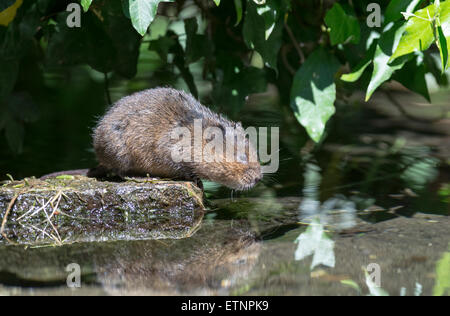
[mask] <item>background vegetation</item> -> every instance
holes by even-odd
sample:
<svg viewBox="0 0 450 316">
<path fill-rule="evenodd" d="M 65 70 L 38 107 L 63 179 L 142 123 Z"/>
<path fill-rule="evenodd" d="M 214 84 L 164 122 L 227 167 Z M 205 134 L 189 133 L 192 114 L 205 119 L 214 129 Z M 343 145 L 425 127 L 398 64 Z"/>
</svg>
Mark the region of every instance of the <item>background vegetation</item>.
<svg viewBox="0 0 450 316">
<path fill-rule="evenodd" d="M 265 91 L 271 86 L 276 86 L 282 107 L 275 109 L 285 113 L 288 121 L 296 119 L 315 142 L 323 142 L 327 136 L 327 122 L 334 115 L 337 101 L 344 100 L 356 90 L 365 90 L 367 100 L 383 82 L 394 79 L 409 89 L 429 99 L 425 75 L 431 73 L 439 85 L 447 85 L 443 72 L 448 66 L 448 43 L 450 36 L 450 1 L 399 0 L 379 1 L 381 16 L 377 27 L 377 11 L 368 5 L 374 1 L 204 0 L 159 1 L 155 0 L 82 0 L 81 27 L 69 27 L 67 21 L 73 21 L 73 11 L 67 11 L 68 5 L 75 1 L 45 0 L 3 0 L 0 5 L 0 127 L 7 145 L 0 150 L 7 155 L 24 153 L 24 138 L 33 137 L 43 146 L 42 154 L 54 145 L 73 161 L 80 160 L 80 165 L 92 164 L 78 148 L 90 144 L 89 128 L 108 105 L 119 97 L 137 90 L 163 85 L 169 85 L 188 90 L 205 104 L 240 121 L 248 95 Z M 257 117 L 261 125 L 280 124 L 261 112 Z M 24 132 L 29 122 L 44 125 L 32 135 Z M 27 164 L 42 163 L 37 152 L 32 159 L 28 158 Z M 54 134 L 52 139 L 40 138 L 39 133 L 46 131 Z M 252 106 L 257 110 L 264 110 L 264 101 Z M 12 156 L 23 164 L 18 155 Z"/>
</svg>

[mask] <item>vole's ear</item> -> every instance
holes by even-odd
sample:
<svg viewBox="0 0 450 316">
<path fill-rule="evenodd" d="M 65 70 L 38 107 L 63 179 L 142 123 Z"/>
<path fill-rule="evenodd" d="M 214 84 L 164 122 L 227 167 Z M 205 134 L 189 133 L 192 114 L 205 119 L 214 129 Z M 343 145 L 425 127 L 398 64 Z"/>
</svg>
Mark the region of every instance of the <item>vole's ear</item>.
<svg viewBox="0 0 450 316">
<path fill-rule="evenodd" d="M 242 123 L 241 122 L 237 122 L 236 124 L 235 122 L 235 128 L 243 128 Z"/>
</svg>

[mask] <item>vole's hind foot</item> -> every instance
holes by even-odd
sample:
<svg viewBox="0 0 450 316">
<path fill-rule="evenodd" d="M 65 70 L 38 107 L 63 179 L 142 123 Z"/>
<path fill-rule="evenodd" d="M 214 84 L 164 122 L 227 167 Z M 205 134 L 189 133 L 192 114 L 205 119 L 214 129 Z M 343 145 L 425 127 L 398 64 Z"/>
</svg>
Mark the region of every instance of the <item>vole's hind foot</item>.
<svg viewBox="0 0 450 316">
<path fill-rule="evenodd" d="M 88 170 L 87 175 L 88 177 L 97 178 L 106 178 L 108 175 L 108 170 L 104 167 L 101 165 L 96 166 L 98 167 L 91 168 Z"/>
</svg>

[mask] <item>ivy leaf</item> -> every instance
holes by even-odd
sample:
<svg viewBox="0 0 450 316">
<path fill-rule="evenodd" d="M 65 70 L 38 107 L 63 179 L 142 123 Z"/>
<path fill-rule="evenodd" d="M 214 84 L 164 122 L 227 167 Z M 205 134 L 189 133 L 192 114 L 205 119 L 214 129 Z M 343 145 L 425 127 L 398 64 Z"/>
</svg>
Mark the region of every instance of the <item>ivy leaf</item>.
<svg viewBox="0 0 450 316">
<path fill-rule="evenodd" d="M 265 38 L 264 31 L 265 33 L 265 22 L 263 16 L 259 15 L 256 9 L 256 5 L 251 1 L 249 1 L 247 7 L 245 14 L 245 19 L 243 29 L 243 36 L 246 43 L 249 48 L 258 50 L 264 50 Z M 260 52 L 261 56 L 263 54 Z"/>
<path fill-rule="evenodd" d="M 90 6 L 92 2 L 92 0 L 81 0 L 81 4 L 83 8 L 84 12 L 87 12 L 88 11 Z"/>
<path fill-rule="evenodd" d="M 141 43 L 141 37 L 137 34 L 127 18 L 123 14 L 121 4 L 117 1 L 107 1 L 102 7 L 101 12 L 104 19 L 103 22 L 104 28 L 110 39 L 116 53 L 113 65 L 114 70 L 119 74 L 127 78 L 131 78 L 134 77 L 137 71 L 137 63 L 139 55 L 139 50 Z"/>
<path fill-rule="evenodd" d="M 214 106 L 218 108 L 227 108 L 229 116 L 237 119 L 237 116 L 239 112 L 245 104 L 246 97 L 250 94 L 262 92 L 266 91 L 267 85 L 265 70 L 252 67 L 246 67 L 240 58 L 226 52 L 218 52 L 216 56 L 217 64 L 221 66 L 220 69 L 216 69 L 216 76 L 217 80 L 214 83 L 214 88 L 212 93 Z"/>
<path fill-rule="evenodd" d="M 352 43 L 357 44 L 360 39 L 360 27 L 358 21 L 354 15 L 347 14 L 339 3 L 336 2 L 333 6 L 327 13 L 325 17 L 325 22 L 330 29 L 330 36 L 331 44 L 334 45 L 345 42 L 349 41 Z"/>
<path fill-rule="evenodd" d="M 315 267 L 320 264 L 331 267 L 335 267 L 334 241 L 327 236 L 322 225 L 316 219 L 308 227 L 304 233 L 300 234 L 295 241 L 298 245 L 295 254 L 295 260 L 301 260 L 313 254 L 313 259 L 311 265 L 311 271 Z"/>
<path fill-rule="evenodd" d="M 405 31 L 397 48 L 389 60 L 390 62 L 399 57 L 415 51 L 422 51 L 428 49 L 435 40 L 433 26 L 430 20 L 428 21 L 429 17 L 433 18 L 436 12 L 434 3 L 422 9 L 414 12 L 414 16 L 411 16 L 408 20 Z M 439 11 L 439 18 L 442 28 L 443 35 L 449 42 L 450 38 L 450 1 L 445 1 L 440 4 Z"/>
<path fill-rule="evenodd" d="M 159 3 L 164 1 L 158 0 L 129 0 L 129 12 L 133 26 L 140 35 L 144 36 L 149 26 L 153 20 L 156 15 Z M 167 0 L 163 2 L 170 2 L 174 0 Z"/>
<path fill-rule="evenodd" d="M 4 9 L 0 9 L 0 25 L 7 26 L 11 23 L 15 17 L 17 12 L 17 10 L 22 4 L 23 0 L 17 0 L 16 2 L 12 1 L 8 1 L 5 3 L 0 4 L 0 6 Z"/>
<path fill-rule="evenodd" d="M 197 24 L 197 19 L 194 17 L 185 20 L 185 32 L 187 37 L 186 42 L 186 63 L 190 64 L 196 61 L 202 57 L 207 56 L 211 54 L 213 49 L 210 40 L 209 42 L 205 35 L 201 34 L 197 34 L 198 25 Z"/>
<path fill-rule="evenodd" d="M 305 128 L 309 135 L 315 142 L 319 141 L 324 131 L 327 121 L 335 112 L 334 103 L 336 96 L 336 89 L 334 81 L 334 76 L 340 65 L 336 58 L 327 52 L 322 48 L 318 48 L 309 56 L 300 68 L 295 75 L 291 92 L 291 106 L 297 119 Z"/>
<path fill-rule="evenodd" d="M 22 124 L 14 119 L 11 118 L 11 119 L 5 121 L 5 134 L 7 142 L 9 146 L 13 151 L 15 153 L 19 154 L 23 151 L 24 129 L 23 124 Z"/>
<path fill-rule="evenodd" d="M 248 47 L 257 51 L 262 56 L 264 61 L 268 66 L 277 71 L 277 57 L 281 46 L 283 25 L 284 7 L 276 7 L 279 5 L 272 1 L 263 6 L 258 6 L 252 1 L 248 1 L 243 28 L 243 37 Z"/>
<path fill-rule="evenodd" d="M 8 98 L 7 103 L 7 108 L 10 116 L 17 120 L 21 122 L 32 122 L 36 121 L 39 117 L 39 108 L 34 102 L 31 96 L 26 92 L 21 92 L 19 93 L 14 93 Z"/>
<path fill-rule="evenodd" d="M 340 79 L 343 81 L 348 82 L 354 82 L 358 80 L 362 75 L 364 71 L 372 62 L 372 60 L 374 56 L 376 46 L 376 42 L 374 42 L 370 47 L 364 59 L 356 66 L 354 71 L 348 74 L 343 74 Z"/>
<path fill-rule="evenodd" d="M 382 288 L 378 286 L 372 281 L 371 277 L 367 271 L 365 269 L 364 273 L 365 271 L 366 286 L 367 286 L 369 290 L 370 296 L 389 296 L 389 293 L 385 290 Z"/>
<path fill-rule="evenodd" d="M 236 13 L 236 22 L 234 26 L 237 26 L 240 22 L 242 18 L 242 14 L 243 10 L 242 5 L 242 0 L 234 0 L 235 7 Z"/>
<path fill-rule="evenodd" d="M 197 88 L 195 84 L 194 78 L 188 66 L 185 62 L 185 56 L 184 58 L 185 53 L 181 45 L 178 40 L 174 40 L 172 43 L 168 42 L 162 42 L 169 45 L 169 52 L 174 54 L 173 64 L 179 69 L 181 76 L 187 85 L 192 95 L 197 99 L 198 97 L 198 92 Z M 168 32 L 167 37 L 171 37 L 172 32 Z"/>
<path fill-rule="evenodd" d="M 3 0 L 0 4 L 0 12 L 11 6 L 15 3 L 15 0 Z"/>
<path fill-rule="evenodd" d="M 442 69 L 442 73 L 443 75 L 448 66 L 448 57 L 449 53 L 448 48 L 447 41 L 444 34 L 441 26 L 437 26 L 438 38 L 440 55 L 441 59 Z"/>
<path fill-rule="evenodd" d="M 69 28 L 66 24 L 66 19 L 67 13 L 60 14 L 58 18 L 58 27 L 59 31 L 50 36 L 46 57 L 48 65 L 72 65 L 86 63 L 96 70 L 104 73 L 113 70 L 117 62 L 117 52 L 110 37 L 106 31 L 104 25 L 94 13 L 90 11 L 83 15 L 83 27 L 79 28 Z"/>
<path fill-rule="evenodd" d="M 386 25 L 391 22 L 393 22 L 398 20 L 403 17 L 402 16 L 401 12 L 412 13 L 414 10 L 423 0 L 394 0 L 390 1 L 388 6 L 387 6 L 384 18 L 384 24 Z"/>
<path fill-rule="evenodd" d="M 366 92 L 366 102 L 368 101 L 375 90 L 384 82 L 390 79 L 393 73 L 397 70 L 403 67 L 404 64 L 411 56 L 406 56 L 392 64 L 388 64 L 391 55 L 398 45 L 404 31 L 405 25 L 401 23 L 391 23 L 384 28 L 383 33 L 378 42 L 375 52 L 374 59 L 373 58 L 374 67 L 370 82 Z"/>
<path fill-rule="evenodd" d="M 399 82 L 408 89 L 421 95 L 425 98 L 430 102 L 430 98 L 425 77 L 426 72 L 426 68 L 423 62 L 423 53 L 420 53 L 416 58 L 405 63 L 402 69 L 401 69 L 394 74 L 393 79 Z"/>
<path fill-rule="evenodd" d="M 340 79 L 343 81 L 348 82 L 354 82 L 358 80 L 361 76 L 366 68 L 372 63 L 372 60 L 369 60 L 364 63 L 360 65 L 357 66 L 355 71 L 351 73 L 347 74 L 343 74 Z"/>
<path fill-rule="evenodd" d="M 446 87 L 448 86 L 448 80 L 447 76 L 443 75 L 441 72 L 441 67 L 431 53 L 427 51 L 428 52 L 424 52 L 424 64 L 428 73 L 429 73 L 433 76 L 439 86 Z"/>
<path fill-rule="evenodd" d="M 157 52 L 161 59 L 165 62 L 167 62 L 167 56 L 169 52 L 176 43 L 176 40 L 167 36 L 162 36 L 164 37 L 159 37 L 158 39 L 150 41 L 149 49 Z"/>
<path fill-rule="evenodd" d="M 129 19 L 131 19 L 130 12 L 129 0 L 121 0 L 122 10 L 123 14 Z"/>
<path fill-rule="evenodd" d="M 0 100 L 2 100 L 8 96 L 11 92 L 16 82 L 17 77 L 19 69 L 19 62 L 16 60 L 8 60 L 0 58 Z"/>
</svg>

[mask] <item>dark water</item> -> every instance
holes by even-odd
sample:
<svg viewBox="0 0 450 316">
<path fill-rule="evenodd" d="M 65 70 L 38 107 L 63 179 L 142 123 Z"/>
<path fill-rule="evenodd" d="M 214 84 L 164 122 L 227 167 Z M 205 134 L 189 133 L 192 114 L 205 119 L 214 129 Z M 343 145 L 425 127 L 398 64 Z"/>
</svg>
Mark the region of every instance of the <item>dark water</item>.
<svg viewBox="0 0 450 316">
<path fill-rule="evenodd" d="M 319 147 L 312 144 L 289 110 L 272 89 L 266 94 L 253 96 L 244 110 L 237 115 L 244 125 L 280 127 L 280 165 L 277 173 L 266 176 L 263 182 L 249 192 L 234 192 L 212 183 L 205 183 L 208 210 L 201 228 L 192 238 L 176 241 L 139 241 L 80 244 L 32 249 L 9 246 L 0 248 L 0 294 L 231 294 L 306 295 L 311 294 L 364 295 L 368 294 L 413 295 L 449 295 L 450 247 L 450 125 L 448 121 L 419 125 L 399 116 L 381 95 L 369 105 L 358 102 L 358 96 L 337 105 L 337 115 L 329 124 L 326 140 Z M 7 179 L 7 173 L 18 179 L 61 170 L 87 168 L 96 164 L 90 143 L 90 130 L 106 108 L 103 84 L 98 75 L 84 68 L 75 68 L 67 73 L 49 73 L 42 87 L 33 93 L 33 99 L 39 109 L 39 120 L 26 126 L 23 154 L 13 154 L 8 148 L 4 137 L 0 137 L 0 180 Z M 150 79 L 138 76 L 138 80 L 127 84 L 116 79 L 111 89 L 113 100 L 152 84 Z M 74 290 L 65 287 L 66 265 L 72 261 L 82 266 L 82 288 Z M 449 91 L 442 91 L 433 95 L 433 102 L 450 112 Z M 376 264 L 381 274 L 381 288 L 372 286 L 366 274 L 371 272 L 369 264 Z M 399 100 L 409 104 L 417 98 L 398 91 Z"/>
</svg>

